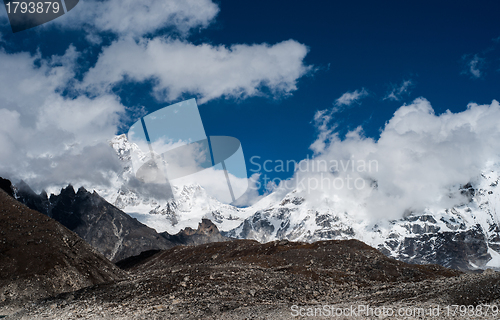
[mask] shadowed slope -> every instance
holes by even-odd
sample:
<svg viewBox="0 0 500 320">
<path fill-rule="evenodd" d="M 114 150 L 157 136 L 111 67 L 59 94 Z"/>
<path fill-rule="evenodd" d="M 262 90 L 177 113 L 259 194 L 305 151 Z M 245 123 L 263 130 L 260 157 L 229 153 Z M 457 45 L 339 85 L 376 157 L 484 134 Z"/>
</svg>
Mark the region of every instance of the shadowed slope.
<svg viewBox="0 0 500 320">
<path fill-rule="evenodd" d="M 108 282 L 123 278 L 125 274 L 75 234 L 54 220 L 36 211 L 30 209 L 9 196 L 2 190 L 0 190 L 0 304 L 27 299 L 36 299 L 78 289 L 96 284 Z"/>
</svg>

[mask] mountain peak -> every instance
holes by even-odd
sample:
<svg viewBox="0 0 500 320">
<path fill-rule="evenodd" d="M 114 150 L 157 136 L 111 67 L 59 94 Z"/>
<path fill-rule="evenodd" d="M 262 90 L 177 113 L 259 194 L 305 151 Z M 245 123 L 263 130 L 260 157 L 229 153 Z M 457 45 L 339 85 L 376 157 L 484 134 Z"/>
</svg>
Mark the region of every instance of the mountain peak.
<svg viewBox="0 0 500 320">
<path fill-rule="evenodd" d="M 198 228 L 196 230 L 189 227 L 185 228 L 185 229 L 180 231 L 178 234 L 187 235 L 185 236 L 200 235 L 206 235 L 208 236 L 220 234 L 220 233 L 217 227 L 211 220 L 205 218 L 198 224 Z"/>
</svg>

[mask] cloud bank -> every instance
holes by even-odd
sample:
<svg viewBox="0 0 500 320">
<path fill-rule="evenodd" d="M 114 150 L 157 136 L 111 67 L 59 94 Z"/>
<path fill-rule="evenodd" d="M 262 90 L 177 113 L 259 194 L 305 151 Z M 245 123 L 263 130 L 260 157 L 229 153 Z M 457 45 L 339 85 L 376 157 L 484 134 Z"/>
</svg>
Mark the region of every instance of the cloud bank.
<svg viewBox="0 0 500 320">
<path fill-rule="evenodd" d="M 500 104 L 495 100 L 489 105 L 469 104 L 464 112 L 454 113 L 448 111 L 437 116 L 428 100 L 420 98 L 407 105 L 400 107 L 386 124 L 378 140 L 365 137 L 361 127 L 347 134 L 342 140 L 331 126 L 328 111 L 319 111 L 316 116 L 319 133 L 318 138 L 310 147 L 316 152 L 314 159 L 303 160 L 303 170 L 298 170 L 288 186 L 298 187 L 300 192 L 309 193 L 308 198 L 320 205 L 326 205 L 340 213 L 346 212 L 360 219 L 376 221 L 382 218 L 397 219 L 410 212 L 421 212 L 425 209 L 439 209 L 448 208 L 465 202 L 457 188 L 475 180 L 481 173 L 500 161 L 500 128 L 497 124 L 500 120 Z"/>
<path fill-rule="evenodd" d="M 105 94 L 94 98 L 89 98 L 83 95 L 73 98 L 61 96 L 61 90 L 74 78 L 72 67 L 77 56 L 74 48 L 70 47 L 63 56 L 55 56 L 47 60 L 24 53 L 8 54 L 0 50 L 0 93 L 0 175 L 16 179 L 24 179 L 32 183 L 35 188 L 52 184 L 69 184 L 72 180 L 84 178 L 106 184 L 106 175 L 109 170 L 118 170 L 116 154 L 111 158 L 112 150 L 104 149 L 100 143 L 105 142 L 104 137 L 111 137 L 115 134 L 125 108 L 114 95 Z"/>
</svg>

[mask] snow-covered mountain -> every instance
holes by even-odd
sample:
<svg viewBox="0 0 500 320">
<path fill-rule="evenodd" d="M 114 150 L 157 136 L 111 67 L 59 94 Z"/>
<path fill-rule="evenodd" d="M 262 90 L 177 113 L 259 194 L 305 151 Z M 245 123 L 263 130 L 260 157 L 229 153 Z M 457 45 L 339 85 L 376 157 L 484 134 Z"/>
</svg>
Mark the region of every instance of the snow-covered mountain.
<svg viewBox="0 0 500 320">
<path fill-rule="evenodd" d="M 132 156 L 141 159 L 146 157 L 137 145 L 127 141 L 125 134 L 113 138 L 110 142 L 123 164 L 123 172 L 112 182 L 113 188 L 93 188 L 109 202 L 138 220 L 160 232 L 166 232 L 174 234 L 187 227 L 196 228 L 203 218 L 209 219 L 215 223 L 220 230 L 228 231 L 240 225 L 252 212 L 226 204 L 225 204 L 212 197 L 199 185 L 186 185 L 180 186 L 172 185 L 173 199 L 163 198 L 161 193 L 155 192 L 157 190 L 145 190 L 135 180 L 132 169 Z"/>
<path fill-rule="evenodd" d="M 280 239 L 309 242 L 330 239 L 357 239 L 377 248 L 387 255 L 405 261 L 417 263 L 435 263 L 450 267 L 463 269 L 486 268 L 500 268 L 500 226 L 497 211 L 500 211 L 500 170 L 489 170 L 470 183 L 455 190 L 464 195 L 466 200 L 463 204 L 450 208 L 434 209 L 426 209 L 420 212 L 407 213 L 399 220 L 380 220 L 375 223 L 366 219 L 359 218 L 348 212 L 336 212 L 333 208 L 333 199 L 326 198 L 323 202 L 312 201 L 306 193 L 295 190 L 286 194 L 274 192 L 249 208 L 239 208 L 223 203 L 209 196 L 200 185 L 173 186 L 174 200 L 166 200 L 134 188 L 132 171 L 130 165 L 131 152 L 140 158 L 141 152 L 137 146 L 128 142 L 125 135 L 114 137 L 111 144 L 124 164 L 124 170 L 114 183 L 117 187 L 105 190 L 97 190 L 106 200 L 159 232 L 166 231 L 173 234 L 186 227 L 195 228 L 204 217 L 212 220 L 225 235 L 237 238 L 253 239 L 264 242 Z"/>
<path fill-rule="evenodd" d="M 467 184 L 458 190 L 469 200 L 459 206 L 437 210 L 427 209 L 421 212 L 413 212 L 398 220 L 386 221 L 379 221 L 375 224 L 354 218 L 347 212 L 334 212 L 327 201 L 321 204 L 309 202 L 306 195 L 293 191 L 281 199 L 275 198 L 259 208 L 239 226 L 226 234 L 231 237 L 253 239 L 264 242 L 280 239 L 310 242 L 329 239 L 357 239 L 377 248 L 387 255 L 403 261 L 418 263 L 435 263 L 450 267 L 462 269 L 489 268 L 500 268 L 500 226 L 497 211 L 500 211 L 500 189 L 498 185 L 500 178 L 498 171 L 491 171 L 481 175 L 474 184 Z"/>
</svg>

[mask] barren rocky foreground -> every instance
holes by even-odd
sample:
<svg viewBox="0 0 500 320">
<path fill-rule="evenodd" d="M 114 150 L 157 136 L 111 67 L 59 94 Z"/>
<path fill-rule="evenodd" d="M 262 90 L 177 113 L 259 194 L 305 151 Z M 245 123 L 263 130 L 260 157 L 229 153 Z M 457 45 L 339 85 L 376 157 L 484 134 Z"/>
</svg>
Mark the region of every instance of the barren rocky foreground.
<svg viewBox="0 0 500 320">
<path fill-rule="evenodd" d="M 316 312 L 316 318 L 331 318 L 334 310 L 333 318 L 356 319 L 390 318 L 399 319 L 473 319 L 498 319 L 498 310 L 491 306 L 500 304 L 500 273 L 489 270 L 480 274 L 468 274 L 434 265 L 412 265 L 387 258 L 376 250 L 356 240 L 342 241 L 324 241 L 311 244 L 282 241 L 263 244 L 246 239 L 227 242 L 206 244 L 193 247 L 181 246 L 164 251 L 154 252 L 130 259 L 119 264 L 129 274 L 128 279 L 90 287 L 74 292 L 61 294 L 54 298 L 14 306 L 10 305 L 0 310 L 0 314 L 9 315 L 8 319 L 275 319 L 308 318 Z M 474 306 L 474 317 L 469 313 L 460 313 L 460 309 L 448 305 Z M 359 313 L 363 308 L 373 313 Z M 403 312 L 403 316 L 398 316 L 397 312 Z"/>
<path fill-rule="evenodd" d="M 500 273 L 490 270 L 480 273 L 465 273 L 436 265 L 414 265 L 392 259 L 362 242 L 354 240 L 305 243 L 278 241 L 263 244 L 252 240 L 234 240 L 186 246 L 182 245 L 165 250 L 146 251 L 113 264 L 74 233 L 56 221 L 19 203 L 11 196 L 0 189 L 0 318 L 15 319 L 278 319 L 305 318 L 372 319 L 376 318 L 413 319 L 498 319 L 500 300 Z M 198 229 L 174 236 L 194 241 L 192 236 L 206 229 L 218 235 L 216 228 L 207 221 Z"/>
</svg>

